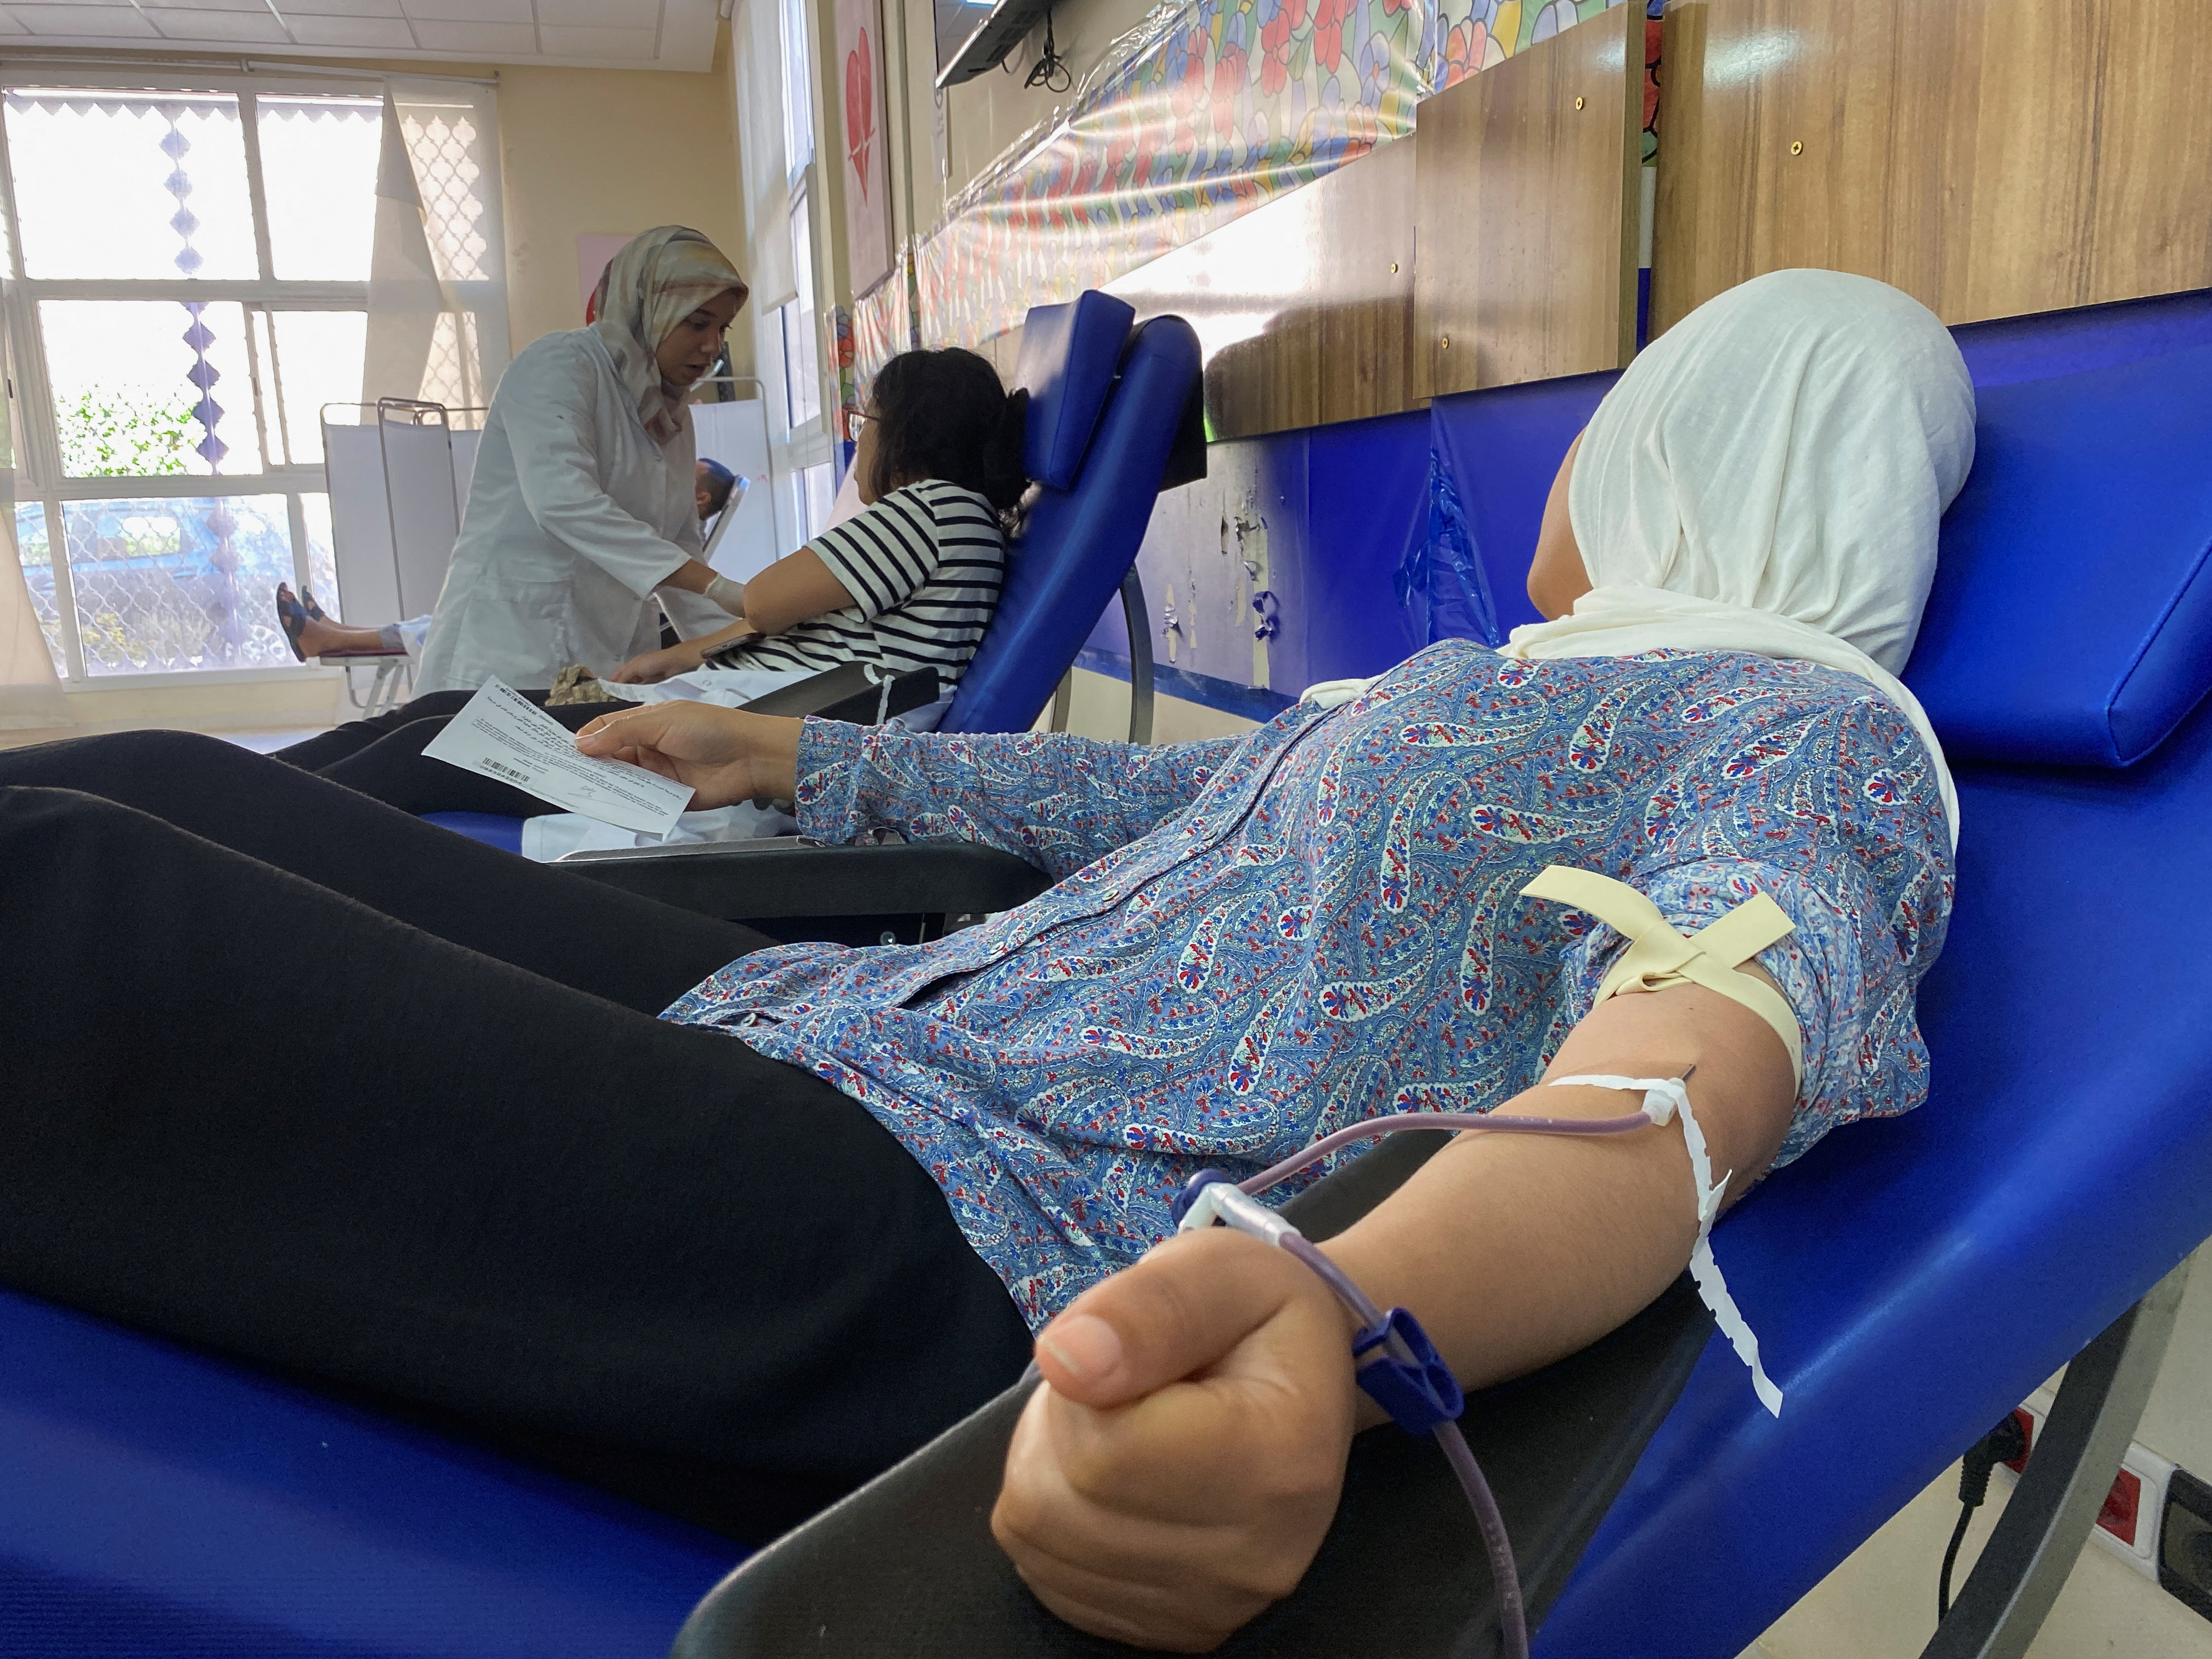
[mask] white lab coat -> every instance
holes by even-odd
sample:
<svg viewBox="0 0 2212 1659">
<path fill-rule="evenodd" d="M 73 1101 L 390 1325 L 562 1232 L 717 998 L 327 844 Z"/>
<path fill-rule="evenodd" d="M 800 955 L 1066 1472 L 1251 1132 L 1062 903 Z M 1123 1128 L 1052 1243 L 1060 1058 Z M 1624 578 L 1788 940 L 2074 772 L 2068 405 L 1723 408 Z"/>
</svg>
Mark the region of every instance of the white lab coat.
<svg viewBox="0 0 2212 1659">
<path fill-rule="evenodd" d="M 588 327 L 546 336 L 526 349 L 508 367 L 491 404 L 453 559 L 431 621 L 416 692 L 475 689 L 493 677 L 520 689 L 549 688 L 561 667 L 580 663 L 602 676 L 659 642 L 659 610 L 653 590 L 703 547 L 695 504 L 695 444 L 690 425 L 665 447 L 651 439 L 605 347 Z"/>
</svg>

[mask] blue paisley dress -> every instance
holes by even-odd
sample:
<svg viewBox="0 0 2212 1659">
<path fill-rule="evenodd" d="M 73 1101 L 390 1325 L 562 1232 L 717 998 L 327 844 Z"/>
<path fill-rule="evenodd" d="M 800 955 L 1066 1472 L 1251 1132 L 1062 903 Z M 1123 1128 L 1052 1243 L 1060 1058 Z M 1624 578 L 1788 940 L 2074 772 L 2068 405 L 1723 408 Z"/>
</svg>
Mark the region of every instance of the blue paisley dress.
<svg viewBox="0 0 2212 1659">
<path fill-rule="evenodd" d="M 1241 738 L 1143 748 L 1057 734 L 924 736 L 809 720 L 802 731 L 797 804 L 804 832 L 835 842 L 884 825 L 917 840 L 965 839 L 1014 851 L 1060 881 L 1038 900 L 935 943 L 858 950 L 819 944 L 774 947 L 736 962 L 676 1003 L 665 1018 L 725 1029 L 763 1054 L 806 1067 L 866 1107 L 933 1174 L 960 1226 L 1034 1326 L 1165 1234 L 1176 1188 L 1207 1164 L 1248 1174 L 1343 1125 L 1389 1111 L 1487 1109 L 1529 1085 L 1589 1003 L 1622 939 L 1603 923 L 1518 892 L 1547 864 L 1583 866 L 1638 887 L 1686 933 L 1764 890 L 1796 922 L 1796 933 L 1761 954 L 1804 1028 L 1804 1079 L 1781 1159 L 1794 1159 L 1838 1122 L 1905 1111 L 1924 1097 L 1928 1058 L 1915 1020 L 1914 988 L 1941 949 L 1954 887 L 1950 839 L 1925 750 L 1903 716 L 1859 678 L 1816 665 L 1748 655 L 1672 653 L 1523 663 L 1453 640 L 1424 651 L 1338 708 L 1301 703 Z"/>
</svg>

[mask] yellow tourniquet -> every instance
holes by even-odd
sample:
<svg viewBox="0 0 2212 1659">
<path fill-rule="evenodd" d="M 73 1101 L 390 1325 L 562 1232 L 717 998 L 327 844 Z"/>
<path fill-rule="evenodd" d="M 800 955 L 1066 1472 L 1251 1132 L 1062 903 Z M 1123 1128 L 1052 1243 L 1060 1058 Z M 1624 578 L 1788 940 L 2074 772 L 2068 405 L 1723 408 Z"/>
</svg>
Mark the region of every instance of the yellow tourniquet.
<svg viewBox="0 0 2212 1659">
<path fill-rule="evenodd" d="M 1597 1002 L 1627 991 L 1650 991 L 1684 983 L 1697 983 L 1741 1004 L 1766 1022 L 1783 1040 L 1791 1061 L 1794 1080 L 1802 1084 L 1802 1032 L 1789 1003 L 1764 980 L 1738 970 L 1738 966 L 1794 931 L 1794 922 L 1769 896 L 1759 893 L 1686 939 L 1644 895 L 1629 885 L 1590 871 L 1555 865 L 1546 867 L 1522 891 L 1523 896 L 1563 902 L 1609 924 L 1630 940 L 1630 945 L 1599 987 Z"/>
</svg>

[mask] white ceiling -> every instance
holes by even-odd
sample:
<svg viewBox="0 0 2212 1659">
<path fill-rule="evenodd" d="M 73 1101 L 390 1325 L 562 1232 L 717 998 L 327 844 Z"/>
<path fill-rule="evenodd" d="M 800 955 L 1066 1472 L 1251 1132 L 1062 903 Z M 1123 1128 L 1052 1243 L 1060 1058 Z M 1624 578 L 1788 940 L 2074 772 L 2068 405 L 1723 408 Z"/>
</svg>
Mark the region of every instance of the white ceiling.
<svg viewBox="0 0 2212 1659">
<path fill-rule="evenodd" d="M 704 70 L 710 67 L 717 18 L 717 0 L 0 0 L 0 52 L 11 46 L 238 51 L 287 55 Z"/>
</svg>

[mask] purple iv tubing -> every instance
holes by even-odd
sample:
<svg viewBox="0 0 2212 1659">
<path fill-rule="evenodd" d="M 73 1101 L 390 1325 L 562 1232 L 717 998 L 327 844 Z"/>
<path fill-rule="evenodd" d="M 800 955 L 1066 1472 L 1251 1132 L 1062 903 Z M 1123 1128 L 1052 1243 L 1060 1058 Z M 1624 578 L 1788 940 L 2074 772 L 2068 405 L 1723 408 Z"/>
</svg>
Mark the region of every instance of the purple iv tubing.
<svg viewBox="0 0 2212 1659">
<path fill-rule="evenodd" d="M 1238 1185 L 1240 1190 L 1253 1197 L 1346 1146 L 1407 1130 L 1427 1129 L 1590 1136 L 1623 1133 L 1650 1127 L 1654 1121 L 1646 1111 L 1620 1116 L 1594 1120 L 1461 1113 L 1413 1112 L 1366 1121 L 1332 1133 Z"/>
<path fill-rule="evenodd" d="M 1459 1480 L 1475 1516 L 1491 1563 L 1498 1594 L 1504 1659 L 1528 1659 L 1528 1649 L 1522 1597 L 1509 1538 L 1493 1495 L 1455 1420 L 1438 1424 L 1431 1432 Z M 1383 1323 L 1386 1315 L 1325 1255 L 1304 1237 L 1290 1233 L 1280 1244 L 1316 1273 L 1369 1329 Z"/>
<path fill-rule="evenodd" d="M 1648 1111 L 1606 1119 L 1587 1120 L 1465 1113 L 1409 1113 L 1365 1121 L 1334 1133 L 1237 1186 L 1249 1196 L 1255 1196 L 1346 1146 L 1406 1130 L 1429 1129 L 1595 1136 L 1629 1133 L 1653 1126 Z M 1528 1659 L 1528 1649 L 1523 1601 L 1510 1540 L 1493 1495 L 1456 1422 L 1448 1420 L 1435 1426 L 1432 1434 L 1460 1482 L 1474 1513 L 1490 1560 L 1498 1591 L 1504 1659 Z M 1384 1325 L 1387 1315 L 1328 1255 L 1301 1235 L 1291 1231 L 1279 1240 L 1279 1245 L 1316 1272 L 1368 1330 Z"/>
</svg>

